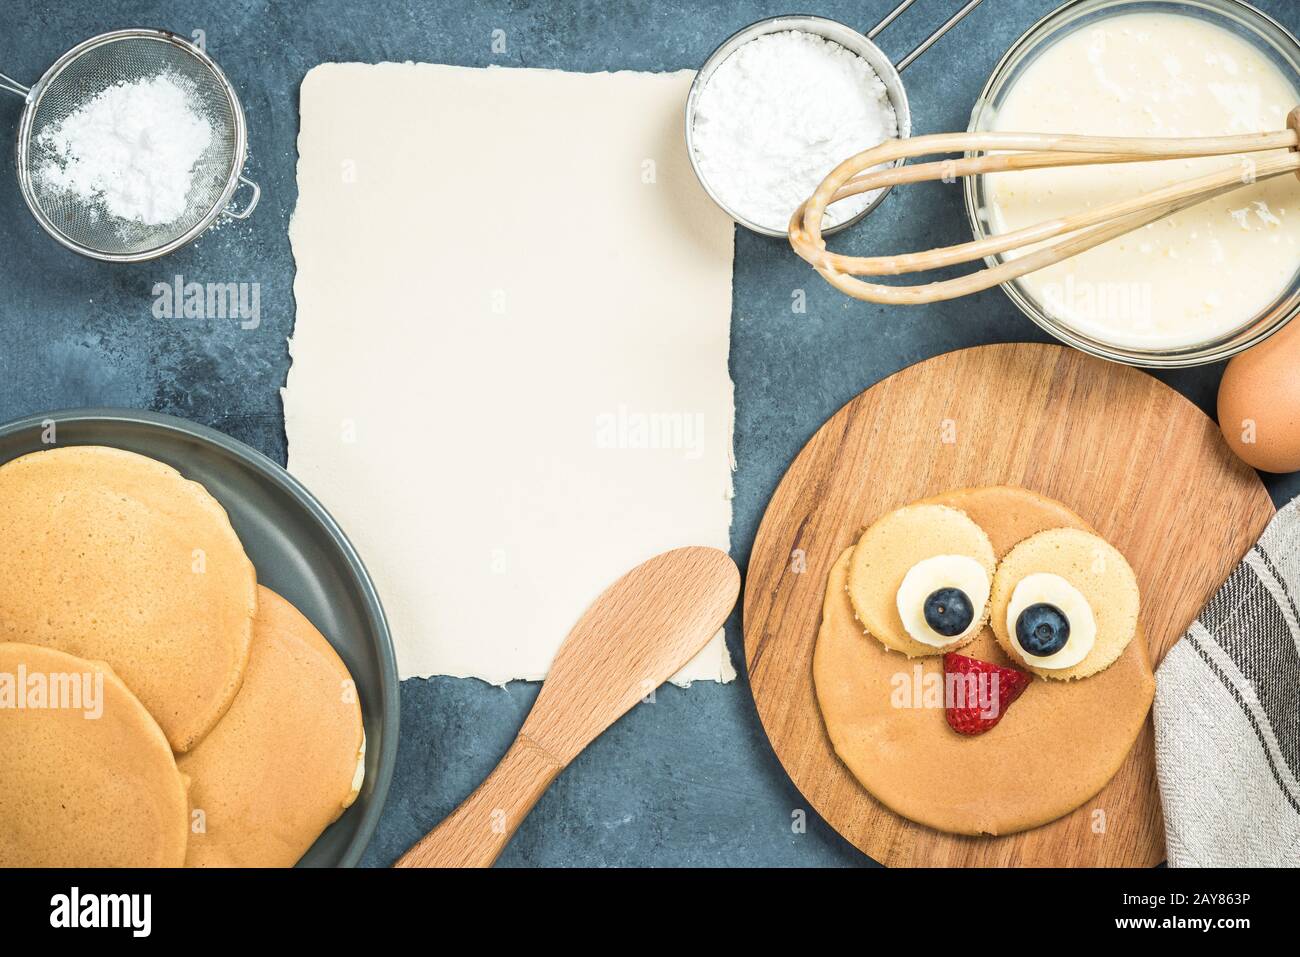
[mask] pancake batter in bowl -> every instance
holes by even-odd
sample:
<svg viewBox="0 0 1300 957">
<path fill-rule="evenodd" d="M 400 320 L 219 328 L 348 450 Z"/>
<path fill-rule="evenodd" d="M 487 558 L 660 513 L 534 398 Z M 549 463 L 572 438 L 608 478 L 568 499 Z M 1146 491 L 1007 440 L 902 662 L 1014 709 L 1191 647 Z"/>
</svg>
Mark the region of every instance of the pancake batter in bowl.
<svg viewBox="0 0 1300 957">
<path fill-rule="evenodd" d="M 1300 267 L 1300 182 L 1284 175 L 1204 202 L 1017 281 L 1020 288 L 1046 312 L 1083 334 L 1117 346 L 1157 351 L 1204 343 L 1239 330 L 1287 289 Z M 1122 136 L 1196 137 L 1281 130 L 1300 97 L 1294 81 L 1250 42 L 1211 22 L 1179 13 L 1146 12 L 1122 14 L 1089 23 L 1051 43 L 1015 78 L 996 114 L 982 127 L 1007 132 L 1051 132 Z M 989 230 L 996 234 L 1091 208 L 1242 163 L 1241 157 L 1213 157 L 1152 163 L 994 173 L 984 180 Z"/>
</svg>

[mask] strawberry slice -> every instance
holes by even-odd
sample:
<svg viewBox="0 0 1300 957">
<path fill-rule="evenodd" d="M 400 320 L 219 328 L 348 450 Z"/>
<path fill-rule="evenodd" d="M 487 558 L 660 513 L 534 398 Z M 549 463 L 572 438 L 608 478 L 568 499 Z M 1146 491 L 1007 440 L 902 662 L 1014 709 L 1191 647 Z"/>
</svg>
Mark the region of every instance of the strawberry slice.
<svg viewBox="0 0 1300 957">
<path fill-rule="evenodd" d="M 943 656 L 945 683 L 945 716 L 950 727 L 959 734 L 968 735 L 982 734 L 998 724 L 1008 707 L 1020 696 L 1031 681 L 1030 675 L 1024 672 L 954 653 L 948 653 Z"/>
</svg>

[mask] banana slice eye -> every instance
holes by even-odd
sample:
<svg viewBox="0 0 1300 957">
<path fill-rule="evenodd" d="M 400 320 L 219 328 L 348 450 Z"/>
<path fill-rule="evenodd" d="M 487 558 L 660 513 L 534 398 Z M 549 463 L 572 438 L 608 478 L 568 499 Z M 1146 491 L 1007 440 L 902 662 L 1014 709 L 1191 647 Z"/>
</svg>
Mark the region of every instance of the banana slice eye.
<svg viewBox="0 0 1300 957">
<path fill-rule="evenodd" d="M 977 560 L 965 555 L 938 555 L 918 561 L 905 574 L 896 596 L 898 614 L 906 632 L 912 639 L 930 647 L 943 648 L 959 643 L 983 623 L 991 586 L 990 578 L 984 566 Z"/>
<path fill-rule="evenodd" d="M 1087 599 L 1066 578 L 1050 573 L 1035 573 L 1026 576 L 1016 585 L 1008 605 L 1006 629 L 1027 664 L 1050 670 L 1061 670 L 1078 664 L 1092 651 L 1096 636 L 1096 621 Z"/>
</svg>

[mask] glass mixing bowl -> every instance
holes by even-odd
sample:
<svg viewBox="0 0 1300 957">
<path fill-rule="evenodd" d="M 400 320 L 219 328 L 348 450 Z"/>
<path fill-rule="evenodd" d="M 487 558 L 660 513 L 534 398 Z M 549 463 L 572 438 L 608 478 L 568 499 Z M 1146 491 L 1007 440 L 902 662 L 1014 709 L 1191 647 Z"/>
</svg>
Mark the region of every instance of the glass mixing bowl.
<svg viewBox="0 0 1300 957">
<path fill-rule="evenodd" d="M 1039 53 L 1061 37 L 1111 16 L 1139 12 L 1169 12 L 1199 17 L 1224 28 L 1252 44 L 1289 76 L 1300 75 L 1300 43 L 1284 26 L 1242 0 L 1071 0 L 1035 24 L 1016 41 L 996 66 L 972 112 L 970 130 L 987 130 L 1020 75 Z M 1300 313 L 1300 268 L 1287 287 L 1268 306 L 1229 333 L 1214 339 L 1171 348 L 1138 348 L 1117 344 L 1085 334 L 1058 319 L 1018 280 L 1003 284 L 1003 289 L 1029 318 L 1060 340 L 1083 351 L 1110 360 L 1144 367 L 1175 367 L 1199 365 L 1223 360 L 1264 340 Z M 972 230 L 977 240 L 989 235 L 985 178 L 968 176 L 964 182 L 965 205 Z M 1003 256 L 987 257 L 990 267 L 1002 262 Z"/>
</svg>

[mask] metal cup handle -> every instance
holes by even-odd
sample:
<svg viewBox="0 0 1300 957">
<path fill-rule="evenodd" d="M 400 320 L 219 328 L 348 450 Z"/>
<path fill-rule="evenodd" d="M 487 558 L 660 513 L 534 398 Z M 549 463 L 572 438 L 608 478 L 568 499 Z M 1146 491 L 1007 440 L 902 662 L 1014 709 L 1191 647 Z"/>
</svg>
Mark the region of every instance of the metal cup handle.
<svg viewBox="0 0 1300 957">
<path fill-rule="evenodd" d="M 896 70 L 900 73 L 915 60 L 923 54 L 936 42 L 978 6 L 983 0 L 969 0 L 966 4 L 908 54 L 894 64 Z M 870 31 L 866 35 L 868 39 L 873 40 L 915 2 L 915 0 L 903 0 L 892 10 Z"/>
</svg>

